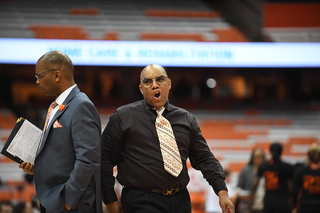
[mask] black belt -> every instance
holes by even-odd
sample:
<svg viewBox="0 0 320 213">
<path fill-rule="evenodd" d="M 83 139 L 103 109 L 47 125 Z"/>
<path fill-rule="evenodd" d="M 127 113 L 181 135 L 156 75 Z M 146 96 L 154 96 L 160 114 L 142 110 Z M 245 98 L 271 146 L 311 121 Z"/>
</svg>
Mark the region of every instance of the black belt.
<svg viewBox="0 0 320 213">
<path fill-rule="evenodd" d="M 181 188 L 164 189 L 157 189 L 145 188 L 125 187 L 126 188 L 136 189 L 145 191 L 149 192 L 156 193 L 164 195 L 173 195 L 180 191 L 181 191 L 186 188 L 185 187 Z"/>
</svg>

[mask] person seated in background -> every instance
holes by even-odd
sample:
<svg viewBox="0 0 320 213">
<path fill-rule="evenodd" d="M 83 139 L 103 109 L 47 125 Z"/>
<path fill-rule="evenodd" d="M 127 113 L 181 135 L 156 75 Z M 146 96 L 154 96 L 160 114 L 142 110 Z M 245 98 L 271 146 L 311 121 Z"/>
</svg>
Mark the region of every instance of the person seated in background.
<svg viewBox="0 0 320 213">
<path fill-rule="evenodd" d="M 253 198 L 260 180 L 263 176 L 265 179 L 265 190 L 266 190 L 264 198 L 264 213 L 291 213 L 291 206 L 289 202 L 290 192 L 292 181 L 293 170 L 293 166 L 281 160 L 282 149 L 282 145 L 279 143 L 273 143 L 270 147 L 272 158 L 267 162 L 263 162 L 259 167 L 257 175 L 254 182 L 253 188 L 251 191 L 248 202 L 247 213 L 252 211 L 251 206 L 252 208 Z"/>
<path fill-rule="evenodd" d="M 222 210 L 219 204 L 219 198 L 210 187 L 207 193 L 205 205 L 205 211 L 208 213 L 222 213 Z M 231 180 L 230 176 L 231 173 L 232 172 L 227 169 L 225 169 L 224 172 L 226 178 L 225 180 L 228 190 L 228 194 L 230 199 L 234 204 L 236 200 L 236 195 L 235 191 L 230 185 Z"/>
<path fill-rule="evenodd" d="M 32 208 L 30 203 L 28 202 L 22 202 L 18 203 L 18 204 L 14 206 L 13 211 L 13 213 L 32 213 Z"/>
<path fill-rule="evenodd" d="M 13 210 L 11 202 L 7 201 L 5 202 L 0 203 L 0 213 L 12 213 L 12 209 Z"/>
<path fill-rule="evenodd" d="M 319 166 L 320 160 L 320 150 L 317 144 L 313 144 L 307 153 L 308 157 L 309 164 L 305 166 L 300 167 L 295 171 L 293 181 L 293 205 L 294 209 L 293 209 L 292 213 L 314 213 L 320 211 L 320 164 Z M 300 192 L 302 192 L 299 200 Z"/>
<path fill-rule="evenodd" d="M 239 174 L 237 187 L 239 188 L 238 200 L 238 204 L 239 208 L 235 207 L 239 210 L 240 213 L 244 213 L 246 211 L 247 207 L 247 203 L 249 196 L 250 193 L 253 187 L 253 184 L 257 174 L 259 166 L 265 161 L 265 154 L 263 149 L 259 147 L 252 149 L 251 157 L 249 162 L 248 165 L 243 168 Z M 255 195 L 252 207 L 252 212 L 257 213 L 261 213 L 263 209 L 263 198 L 265 191 L 263 186 L 264 180 L 259 182 L 260 183 Z"/>
</svg>

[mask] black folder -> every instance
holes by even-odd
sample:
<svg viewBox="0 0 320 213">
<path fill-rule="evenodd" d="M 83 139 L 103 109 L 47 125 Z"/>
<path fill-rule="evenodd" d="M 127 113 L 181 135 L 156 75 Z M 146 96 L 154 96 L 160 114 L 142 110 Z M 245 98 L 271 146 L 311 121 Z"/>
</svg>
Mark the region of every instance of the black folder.
<svg viewBox="0 0 320 213">
<path fill-rule="evenodd" d="M 23 123 L 25 120 L 24 118 L 20 117 L 17 121 L 4 146 L 1 151 L 1 155 L 2 154 L 12 160 L 20 164 L 24 161 L 17 156 L 13 155 L 6 151 L 9 146 L 17 133 L 21 127 Z"/>
</svg>

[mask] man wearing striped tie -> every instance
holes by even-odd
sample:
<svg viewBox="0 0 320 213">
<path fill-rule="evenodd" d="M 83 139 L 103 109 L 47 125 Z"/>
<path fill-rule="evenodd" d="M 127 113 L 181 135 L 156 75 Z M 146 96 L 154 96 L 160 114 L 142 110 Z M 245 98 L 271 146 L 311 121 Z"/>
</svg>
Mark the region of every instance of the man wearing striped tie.
<svg viewBox="0 0 320 213">
<path fill-rule="evenodd" d="M 201 171 L 218 196 L 220 205 L 224 213 L 234 213 L 234 207 L 228 196 L 223 170 L 218 160 L 214 157 L 201 133 L 197 122 L 193 115 L 185 110 L 169 103 L 168 98 L 171 82 L 165 69 L 161 65 L 150 64 L 141 71 L 139 87 L 144 99 L 118 108 L 111 117 L 102 135 L 102 159 L 101 163 L 102 195 L 108 213 L 119 213 L 123 211 L 127 213 L 191 213 L 191 203 L 189 194 L 186 188 L 189 181 L 189 177 L 186 164 L 188 157 L 193 167 Z M 115 179 L 113 175 L 113 169 L 116 165 L 118 170 L 117 179 L 122 186 L 121 202 L 117 200 L 117 196 L 114 190 Z"/>
<path fill-rule="evenodd" d="M 37 63 L 35 73 L 36 83 L 39 88 L 45 95 L 55 97 L 55 101 L 50 105 L 44 127 L 42 135 L 34 162 L 23 162 L 19 167 L 29 174 L 34 174 L 35 183 L 37 195 L 40 203 L 41 213 L 102 213 L 100 186 L 101 124 L 99 115 L 94 105 L 85 93 L 81 92 L 74 80 L 73 72 L 74 68 L 72 61 L 66 54 L 60 51 L 51 51 L 41 56 Z"/>
</svg>

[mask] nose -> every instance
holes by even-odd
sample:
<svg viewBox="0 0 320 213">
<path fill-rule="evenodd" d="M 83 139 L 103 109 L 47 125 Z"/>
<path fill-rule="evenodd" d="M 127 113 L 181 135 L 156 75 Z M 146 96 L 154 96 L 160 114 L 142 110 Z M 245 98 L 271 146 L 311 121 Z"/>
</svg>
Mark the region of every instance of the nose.
<svg viewBox="0 0 320 213">
<path fill-rule="evenodd" d="M 159 84 L 157 83 L 155 79 L 152 81 L 152 88 L 158 88 Z"/>
<path fill-rule="evenodd" d="M 36 84 L 39 85 L 40 81 L 39 83 L 39 79 L 36 79 Z"/>
</svg>

